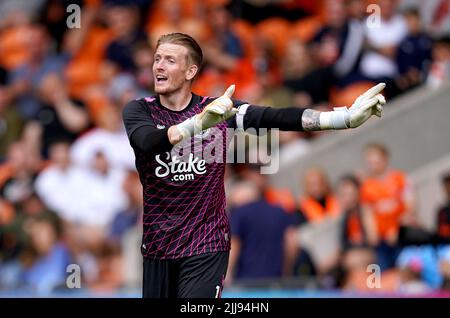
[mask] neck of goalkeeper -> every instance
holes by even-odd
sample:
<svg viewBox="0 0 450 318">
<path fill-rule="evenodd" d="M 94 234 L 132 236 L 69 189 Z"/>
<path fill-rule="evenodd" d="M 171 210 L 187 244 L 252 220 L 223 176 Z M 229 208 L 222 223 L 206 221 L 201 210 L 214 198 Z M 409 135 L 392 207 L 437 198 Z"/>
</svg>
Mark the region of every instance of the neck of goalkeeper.
<svg viewBox="0 0 450 318">
<path fill-rule="evenodd" d="M 192 96 L 191 87 L 191 81 L 186 81 L 181 87 L 169 93 L 159 94 L 160 102 L 163 106 L 171 110 L 176 111 L 181 111 L 186 108 L 189 104 L 191 100 Z"/>
</svg>

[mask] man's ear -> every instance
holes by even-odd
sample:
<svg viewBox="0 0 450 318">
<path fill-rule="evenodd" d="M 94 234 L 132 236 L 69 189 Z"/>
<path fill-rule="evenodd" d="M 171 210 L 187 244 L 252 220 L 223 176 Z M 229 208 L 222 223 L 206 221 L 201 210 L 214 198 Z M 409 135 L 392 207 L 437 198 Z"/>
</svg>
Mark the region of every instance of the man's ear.
<svg viewBox="0 0 450 318">
<path fill-rule="evenodd" d="M 194 64 L 190 65 L 186 73 L 186 79 L 188 80 L 192 80 L 194 78 L 198 71 L 198 66 Z"/>
</svg>

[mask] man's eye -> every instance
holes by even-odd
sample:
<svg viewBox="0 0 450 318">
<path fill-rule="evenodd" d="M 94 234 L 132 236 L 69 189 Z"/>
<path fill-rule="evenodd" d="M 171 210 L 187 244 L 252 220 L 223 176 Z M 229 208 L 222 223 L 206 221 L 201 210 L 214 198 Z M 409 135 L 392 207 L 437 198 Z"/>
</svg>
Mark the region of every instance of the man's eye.
<svg viewBox="0 0 450 318">
<path fill-rule="evenodd" d="M 169 63 L 173 64 L 174 62 L 175 64 L 175 60 L 171 59 L 169 59 Z"/>
</svg>

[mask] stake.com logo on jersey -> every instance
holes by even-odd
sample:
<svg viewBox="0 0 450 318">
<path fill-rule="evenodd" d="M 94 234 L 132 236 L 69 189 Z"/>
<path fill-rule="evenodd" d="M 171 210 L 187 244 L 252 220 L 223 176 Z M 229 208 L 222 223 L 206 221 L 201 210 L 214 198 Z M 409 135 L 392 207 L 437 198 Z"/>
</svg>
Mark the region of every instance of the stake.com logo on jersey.
<svg viewBox="0 0 450 318">
<path fill-rule="evenodd" d="M 216 163 L 262 163 L 260 170 L 262 174 L 273 174 L 278 171 L 279 139 L 279 131 L 276 129 L 272 129 L 270 135 L 267 129 L 262 128 L 257 131 L 251 127 L 245 131 L 231 128 L 227 128 L 224 130 L 214 127 L 195 135 L 193 139 L 178 144 L 169 152 L 155 156 L 155 161 L 159 164 L 155 169 L 155 175 L 160 178 L 168 179 L 172 182 L 182 182 L 195 180 L 196 175 L 204 175 L 207 171 L 207 164 Z M 234 149 L 234 153 L 228 153 L 227 148 Z M 252 134 L 251 138 L 245 137 Z M 246 150 L 251 148 L 251 152 Z M 268 153 L 270 148 L 270 156 Z"/>
<path fill-rule="evenodd" d="M 185 181 L 194 180 L 196 175 L 201 175 L 206 173 L 206 162 L 204 159 L 200 159 L 196 157 L 191 153 L 189 154 L 189 158 L 187 162 L 179 159 L 179 157 L 171 156 L 169 152 L 165 152 L 166 160 L 172 159 L 169 163 L 162 160 L 160 155 L 156 155 L 155 160 L 160 164 L 155 170 L 155 175 L 160 178 L 165 178 L 171 174 L 172 176 L 170 180 L 174 182 L 181 181 Z"/>
</svg>

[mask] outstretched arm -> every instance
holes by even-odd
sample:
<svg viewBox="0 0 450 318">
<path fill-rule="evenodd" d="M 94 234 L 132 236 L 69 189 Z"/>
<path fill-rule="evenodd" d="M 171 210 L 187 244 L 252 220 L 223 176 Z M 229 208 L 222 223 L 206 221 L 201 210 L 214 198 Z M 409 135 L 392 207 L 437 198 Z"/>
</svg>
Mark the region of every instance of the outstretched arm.
<svg viewBox="0 0 450 318">
<path fill-rule="evenodd" d="M 239 110 L 236 116 L 230 119 L 230 127 L 245 129 L 249 128 L 253 128 L 257 129 L 262 128 L 277 128 L 283 131 L 311 131 L 356 128 L 365 122 L 373 115 L 380 117 L 385 101 L 384 97 L 380 93 L 385 87 L 385 83 L 380 83 L 359 96 L 350 108 L 344 107 L 338 107 L 331 111 L 327 111 L 323 112 L 311 109 L 305 109 L 294 107 L 280 108 L 278 109 L 270 107 L 256 106 L 245 104 L 238 107 Z"/>
</svg>

